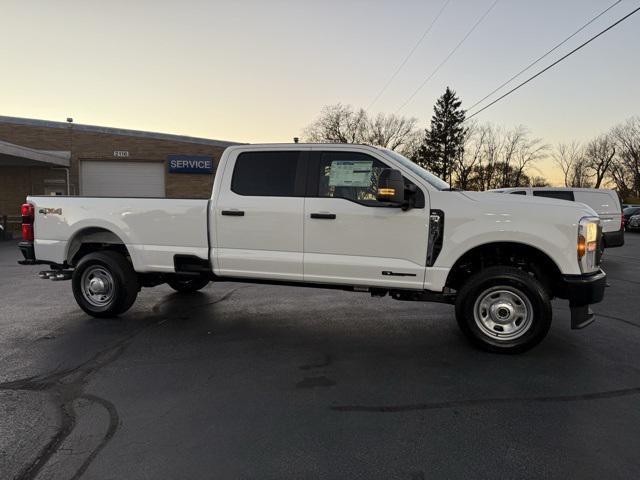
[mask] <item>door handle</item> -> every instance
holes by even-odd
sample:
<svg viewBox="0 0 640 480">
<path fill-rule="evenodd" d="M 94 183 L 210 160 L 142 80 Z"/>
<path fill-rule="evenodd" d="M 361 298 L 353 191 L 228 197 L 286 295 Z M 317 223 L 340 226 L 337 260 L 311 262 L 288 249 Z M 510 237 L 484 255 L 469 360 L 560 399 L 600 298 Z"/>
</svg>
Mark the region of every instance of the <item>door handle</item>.
<svg viewBox="0 0 640 480">
<path fill-rule="evenodd" d="M 244 216 L 245 212 L 244 211 L 236 210 L 222 210 L 221 213 L 221 215 L 230 216 Z"/>
<path fill-rule="evenodd" d="M 336 219 L 336 215 L 331 213 L 311 213 L 309 218 L 316 219 Z"/>
</svg>

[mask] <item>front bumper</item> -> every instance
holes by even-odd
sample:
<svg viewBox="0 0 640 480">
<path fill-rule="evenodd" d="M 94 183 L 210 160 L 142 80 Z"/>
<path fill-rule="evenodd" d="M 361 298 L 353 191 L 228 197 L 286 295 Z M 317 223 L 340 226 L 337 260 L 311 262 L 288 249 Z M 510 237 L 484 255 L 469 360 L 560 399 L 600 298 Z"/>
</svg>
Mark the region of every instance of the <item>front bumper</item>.
<svg viewBox="0 0 640 480">
<path fill-rule="evenodd" d="M 603 237 L 604 247 L 609 248 L 623 246 L 624 244 L 624 229 L 620 229 L 622 230 L 611 232 L 603 232 Z"/>
<path fill-rule="evenodd" d="M 595 320 L 595 315 L 589 305 L 599 303 L 604 298 L 604 291 L 607 285 L 605 272 L 601 270 L 593 274 L 579 275 L 565 275 L 562 277 L 563 289 L 563 298 L 568 298 L 571 312 L 571 325 L 572 329 L 577 329 L 584 328 Z"/>
</svg>

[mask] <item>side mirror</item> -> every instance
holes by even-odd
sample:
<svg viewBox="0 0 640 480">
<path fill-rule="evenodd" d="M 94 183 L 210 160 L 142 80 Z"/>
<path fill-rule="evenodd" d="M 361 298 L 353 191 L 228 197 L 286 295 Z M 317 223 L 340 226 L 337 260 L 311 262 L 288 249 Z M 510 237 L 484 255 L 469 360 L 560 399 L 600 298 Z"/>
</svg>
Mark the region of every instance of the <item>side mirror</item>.
<svg viewBox="0 0 640 480">
<path fill-rule="evenodd" d="M 405 202 L 405 187 L 401 172 L 395 169 L 383 169 L 379 176 L 377 193 L 376 197 L 377 201 L 390 204 L 395 207 L 402 207 Z"/>
</svg>

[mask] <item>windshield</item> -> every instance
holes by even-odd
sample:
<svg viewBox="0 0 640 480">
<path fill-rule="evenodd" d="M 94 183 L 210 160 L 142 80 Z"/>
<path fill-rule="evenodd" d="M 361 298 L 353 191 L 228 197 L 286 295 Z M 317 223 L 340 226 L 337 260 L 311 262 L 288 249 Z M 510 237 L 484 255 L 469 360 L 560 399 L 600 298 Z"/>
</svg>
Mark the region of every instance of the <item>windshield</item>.
<svg viewBox="0 0 640 480">
<path fill-rule="evenodd" d="M 397 152 L 384 148 L 383 149 L 388 155 L 425 181 L 437 189 L 442 190 L 449 189 L 450 185 L 444 181 L 413 162 Z"/>
<path fill-rule="evenodd" d="M 628 215 L 634 214 L 636 213 L 640 213 L 640 207 L 628 207 L 623 210 L 623 214 Z"/>
</svg>

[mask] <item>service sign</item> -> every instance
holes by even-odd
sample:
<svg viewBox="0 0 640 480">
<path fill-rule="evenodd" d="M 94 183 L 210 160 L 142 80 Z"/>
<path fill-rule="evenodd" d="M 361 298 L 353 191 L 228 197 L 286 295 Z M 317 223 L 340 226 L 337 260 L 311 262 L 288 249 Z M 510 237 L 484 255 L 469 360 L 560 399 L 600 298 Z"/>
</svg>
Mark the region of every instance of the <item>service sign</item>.
<svg viewBox="0 0 640 480">
<path fill-rule="evenodd" d="M 184 173 L 207 174 L 212 174 L 214 170 L 212 157 L 207 156 L 189 155 L 168 155 L 168 169 L 169 173 Z"/>
</svg>

